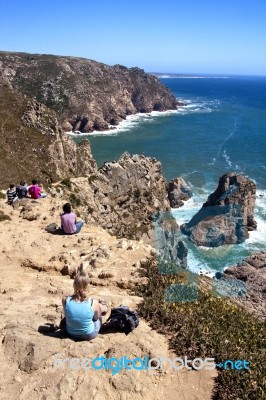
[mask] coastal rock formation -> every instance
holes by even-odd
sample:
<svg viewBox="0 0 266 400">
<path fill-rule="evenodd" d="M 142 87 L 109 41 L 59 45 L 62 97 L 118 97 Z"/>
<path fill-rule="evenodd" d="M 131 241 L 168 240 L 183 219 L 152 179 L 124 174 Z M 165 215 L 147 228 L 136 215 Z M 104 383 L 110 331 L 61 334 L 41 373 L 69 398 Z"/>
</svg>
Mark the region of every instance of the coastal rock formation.
<svg viewBox="0 0 266 400">
<path fill-rule="evenodd" d="M 168 198 L 170 203 L 170 207 L 173 208 L 178 208 L 184 205 L 183 201 L 185 201 L 189 199 L 192 195 L 192 191 L 187 184 L 183 178 L 179 177 L 175 178 L 169 182 L 168 189 Z"/>
<path fill-rule="evenodd" d="M 64 180 L 60 183 L 56 183 L 49 189 L 53 197 L 62 198 L 70 202 L 84 220 L 90 224 L 98 224 L 112 234 L 118 237 L 132 239 L 140 239 L 163 251 L 166 256 L 185 269 L 187 257 L 187 251 L 180 237 L 180 230 L 172 216 L 171 221 L 172 226 L 170 231 L 171 239 L 167 238 L 167 229 L 164 229 L 160 244 L 155 236 L 155 227 L 154 222 L 158 213 L 168 215 L 170 209 L 167 194 L 167 183 L 162 173 L 161 163 L 154 158 L 138 155 L 131 155 L 126 152 L 116 161 L 104 163 L 103 167 L 86 177 L 73 178 Z"/>
<path fill-rule="evenodd" d="M 102 168 L 86 177 L 73 178 L 54 185 L 51 189 L 52 195 L 56 197 L 62 196 L 61 190 L 63 190 L 64 198 L 69 200 L 74 206 L 78 208 L 83 218 L 90 222 L 96 222 L 113 234 L 120 237 L 143 239 L 151 242 L 153 233 L 152 218 L 154 213 L 158 211 L 165 211 L 169 210 L 169 203 L 167 197 L 167 183 L 162 174 L 162 170 L 161 163 L 154 158 L 146 157 L 143 155 L 131 155 L 125 152 L 117 161 L 109 162 L 105 162 Z"/>
<path fill-rule="evenodd" d="M 97 165 L 91 154 L 91 149 L 88 140 L 84 140 L 78 145 L 68 136 L 61 132 L 58 125 L 58 122 L 55 111 L 50 110 L 44 105 L 38 102 L 37 102 L 35 98 L 29 102 L 25 111 L 22 117 L 25 126 L 37 129 L 39 131 L 44 135 L 48 133 L 54 136 L 48 149 L 50 157 L 54 164 L 56 169 L 56 176 L 63 176 L 67 173 L 85 176 L 94 172 L 97 170 Z"/>
<path fill-rule="evenodd" d="M 159 210 L 169 210 L 169 205 L 167 198 L 166 185 L 168 184 L 162 174 L 162 170 L 161 163 L 154 158 L 146 157 L 143 155 L 131 155 L 125 152 L 116 162 L 110 163 L 105 163 L 100 170 L 100 174 L 109 185 L 108 194 L 109 207 L 113 208 L 112 217 L 107 219 L 114 225 L 113 233 L 120 236 L 139 238 L 144 234 L 149 235 L 153 213 Z"/>
<path fill-rule="evenodd" d="M 157 212 L 154 216 L 154 244 L 156 248 L 157 259 L 158 265 L 158 269 L 161 274 L 177 274 L 181 269 L 186 269 L 187 265 L 187 259 L 188 251 L 181 237 L 181 233 L 179 227 L 170 212 Z"/>
<path fill-rule="evenodd" d="M 225 270 L 223 277 L 227 280 L 236 279 L 244 283 L 247 291 L 247 296 L 243 299 L 237 299 L 241 304 L 251 312 L 257 316 L 266 319 L 266 252 L 260 252 L 252 255 L 240 262 L 235 266 L 230 267 Z"/>
<path fill-rule="evenodd" d="M 243 175 L 235 173 L 228 173 L 221 177 L 217 188 L 209 197 L 197 214 L 187 223 L 181 226 L 182 231 L 189 236 L 190 240 L 198 245 L 211 247 L 215 247 L 224 244 L 233 244 L 243 242 L 248 236 L 248 231 L 256 228 L 256 223 L 254 220 L 254 207 L 255 203 L 256 187 L 255 183 Z"/>
<path fill-rule="evenodd" d="M 179 103 L 167 88 L 155 76 L 146 74 L 141 68 L 127 68 L 120 65 L 110 66 L 94 61 L 81 58 L 33 54 L 0 52 L 0 80 L 9 86 L 9 88 L 30 98 L 35 97 L 38 102 L 43 104 L 56 112 L 60 128 L 67 131 L 91 132 L 95 130 L 107 130 L 112 125 L 116 125 L 128 115 L 138 113 L 147 113 L 155 111 L 175 110 Z"/>
<path fill-rule="evenodd" d="M 40 179 L 51 178 L 55 181 L 59 178 L 92 174 L 97 168 L 96 164 L 92 157 L 88 143 L 79 146 L 64 132 L 71 131 L 87 132 L 110 129 L 131 114 L 139 113 L 147 113 L 155 110 L 160 111 L 176 109 L 180 104 L 166 87 L 155 76 L 149 75 L 139 68 L 128 68 L 118 65 L 112 67 L 90 60 L 72 57 L 63 57 L 47 55 L 34 55 L 23 53 L 0 52 L 0 156 L 1 182 L 2 187 L 6 187 L 10 182 L 25 179 L 29 182 L 34 176 Z"/>
<path fill-rule="evenodd" d="M 208 207 L 216 205 L 234 204 L 240 204 L 242 207 L 243 223 L 247 228 L 248 230 L 252 230 L 256 229 L 256 223 L 254 220 L 254 209 L 256 194 L 256 184 L 251 180 L 243 175 L 238 173 L 232 172 L 224 175 L 219 179 L 219 183 L 217 189 L 210 195 L 208 199 L 203 205 L 203 207 Z"/>
</svg>

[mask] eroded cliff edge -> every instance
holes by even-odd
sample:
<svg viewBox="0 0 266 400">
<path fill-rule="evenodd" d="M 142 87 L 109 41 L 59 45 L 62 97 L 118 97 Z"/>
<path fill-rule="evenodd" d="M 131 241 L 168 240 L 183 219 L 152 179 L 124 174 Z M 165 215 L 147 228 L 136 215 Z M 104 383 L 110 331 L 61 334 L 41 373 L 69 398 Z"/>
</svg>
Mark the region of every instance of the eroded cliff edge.
<svg viewBox="0 0 266 400">
<path fill-rule="evenodd" d="M 13 90 L 21 93 L 31 98 L 36 96 L 36 100 L 56 112 L 60 127 L 67 131 L 90 132 L 94 130 L 106 130 L 111 125 L 116 125 L 130 114 L 170 110 L 176 109 L 178 102 L 168 89 L 154 76 L 146 74 L 141 68 L 127 68 L 120 65 L 110 66 L 91 60 L 81 58 L 21 53 L 0 52 L 0 78 Z"/>
<path fill-rule="evenodd" d="M 35 55 L 24 53 L 16 53 L 0 52 L 0 149 L 1 187 L 5 187 L 12 181 L 16 182 L 20 179 L 30 180 L 34 176 L 41 178 L 51 177 L 55 180 L 59 178 L 74 176 L 84 176 L 92 173 L 97 166 L 91 156 L 90 147 L 87 143 L 78 146 L 63 132 L 70 131 L 90 132 L 96 130 L 108 129 L 112 125 L 116 125 L 128 115 L 140 112 L 163 111 L 177 108 L 178 102 L 168 89 L 155 77 L 147 74 L 139 68 L 128 68 L 118 65 L 112 67 L 90 60 L 72 57 L 63 57 L 48 55 Z"/>
</svg>

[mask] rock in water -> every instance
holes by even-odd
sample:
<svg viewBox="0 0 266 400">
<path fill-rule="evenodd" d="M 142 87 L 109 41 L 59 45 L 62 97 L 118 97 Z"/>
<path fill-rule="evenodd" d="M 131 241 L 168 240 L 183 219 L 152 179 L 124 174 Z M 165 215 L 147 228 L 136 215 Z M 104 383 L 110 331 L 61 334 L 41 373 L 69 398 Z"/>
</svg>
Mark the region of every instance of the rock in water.
<svg viewBox="0 0 266 400">
<path fill-rule="evenodd" d="M 191 190 L 183 178 L 175 178 L 169 182 L 168 191 L 168 197 L 170 204 L 171 208 L 178 208 L 185 204 L 182 202 L 185 201 L 189 199 L 192 195 L 192 191 Z"/>
<path fill-rule="evenodd" d="M 233 173 L 227 173 L 221 177 L 217 188 L 209 197 L 197 214 L 192 218 L 190 222 L 181 226 L 182 232 L 188 235 L 191 241 L 200 246 L 214 247 L 226 244 L 233 244 L 240 243 L 249 237 L 248 231 L 256 229 L 257 224 L 254 219 L 254 210 L 256 190 L 256 186 L 254 182 L 241 174 Z"/>
</svg>

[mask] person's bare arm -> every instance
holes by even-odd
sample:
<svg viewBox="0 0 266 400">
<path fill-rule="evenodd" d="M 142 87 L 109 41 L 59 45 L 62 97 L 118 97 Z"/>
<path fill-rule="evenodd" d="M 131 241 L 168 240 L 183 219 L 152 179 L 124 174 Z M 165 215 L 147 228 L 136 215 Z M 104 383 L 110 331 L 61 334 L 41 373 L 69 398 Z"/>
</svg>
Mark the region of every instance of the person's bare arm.
<svg viewBox="0 0 266 400">
<path fill-rule="evenodd" d="M 93 300 L 92 308 L 94 312 L 93 321 L 97 321 L 101 316 L 101 312 L 98 300 L 94 299 Z"/>
<path fill-rule="evenodd" d="M 108 308 L 108 306 L 106 302 L 101 300 L 100 301 L 95 299 L 93 299 L 93 302 L 92 307 L 94 311 L 94 315 L 93 320 L 95 321 L 99 319 L 103 316 L 107 314 Z"/>
<path fill-rule="evenodd" d="M 66 301 L 67 296 L 63 296 L 62 299 L 62 305 L 65 313 L 65 309 Z"/>
</svg>

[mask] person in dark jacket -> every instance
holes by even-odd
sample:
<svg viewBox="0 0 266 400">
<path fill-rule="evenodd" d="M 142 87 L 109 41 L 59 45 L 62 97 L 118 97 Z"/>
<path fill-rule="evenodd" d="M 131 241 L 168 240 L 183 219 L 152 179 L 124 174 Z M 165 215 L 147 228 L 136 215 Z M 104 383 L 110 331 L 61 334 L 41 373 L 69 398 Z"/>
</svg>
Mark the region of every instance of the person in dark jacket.
<svg viewBox="0 0 266 400">
<path fill-rule="evenodd" d="M 21 181 L 19 185 L 17 186 L 16 191 L 16 192 L 18 199 L 23 199 L 21 198 L 30 197 L 28 194 L 27 186 L 25 181 Z"/>
</svg>

